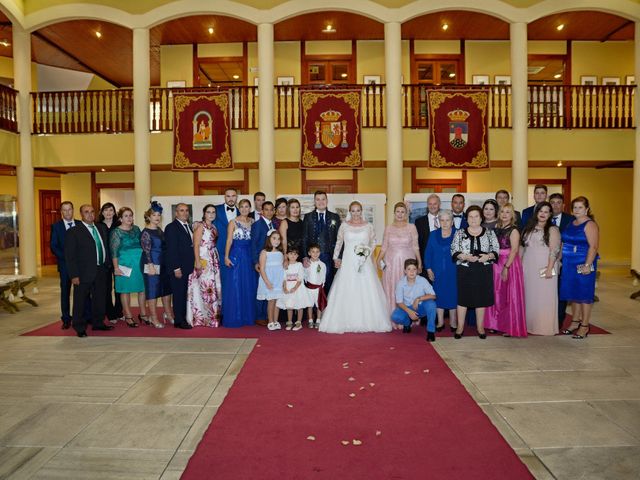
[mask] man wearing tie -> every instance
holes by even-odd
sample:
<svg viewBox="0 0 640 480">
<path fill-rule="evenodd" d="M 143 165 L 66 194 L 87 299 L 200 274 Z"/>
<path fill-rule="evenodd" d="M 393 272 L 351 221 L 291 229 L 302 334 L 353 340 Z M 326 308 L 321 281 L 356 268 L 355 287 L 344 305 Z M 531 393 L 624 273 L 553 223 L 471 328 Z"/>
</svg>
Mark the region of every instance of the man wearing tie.
<svg viewBox="0 0 640 480">
<path fill-rule="evenodd" d="M 552 223 L 559 228 L 561 234 L 565 229 L 575 218 L 573 215 L 569 214 L 564 211 L 565 206 L 564 201 L 564 196 L 560 193 L 554 193 L 548 198 L 552 208 Z M 558 322 L 560 330 L 562 330 L 563 325 L 566 315 L 567 302 L 559 299 L 558 302 Z M 560 287 L 558 284 L 558 293 Z M 561 272 L 561 266 L 560 268 L 559 275 Z"/>
<path fill-rule="evenodd" d="M 548 190 L 546 185 L 537 184 L 534 188 L 534 198 L 535 204 L 527 208 L 522 211 L 522 228 L 525 228 L 528 221 L 531 216 L 533 216 L 534 210 L 537 205 L 547 200 L 547 196 Z"/>
<path fill-rule="evenodd" d="M 55 256 L 57 261 L 57 269 L 59 273 L 60 281 L 60 301 L 61 311 L 62 329 L 69 329 L 71 325 L 71 313 L 70 304 L 71 282 L 66 265 L 64 247 L 66 234 L 69 229 L 75 226 L 76 221 L 73 217 L 74 213 L 74 207 L 72 202 L 68 201 L 63 201 L 60 206 L 61 220 L 58 221 L 51 225 L 50 249 Z"/>
<path fill-rule="evenodd" d="M 227 237 L 228 225 L 230 221 L 236 218 L 239 214 L 237 207 L 237 191 L 233 188 L 227 188 L 224 194 L 225 199 L 223 204 L 216 206 L 216 217 L 213 224 L 216 226 L 218 233 L 217 245 L 221 246 L 221 257 L 224 257 L 224 249 L 226 245 Z M 222 260 L 220 263 L 220 273 L 223 286 L 229 273 L 229 269 Z"/>
<path fill-rule="evenodd" d="M 170 273 L 170 281 L 173 295 L 174 323 L 174 328 L 188 329 L 193 328 L 187 323 L 186 316 L 188 281 L 189 275 L 193 272 L 195 261 L 193 246 L 193 232 L 189 222 L 189 206 L 180 202 L 176 207 L 175 214 L 175 220 L 168 225 L 165 230 L 166 252 L 166 259 L 167 267 Z"/>
<path fill-rule="evenodd" d="M 272 221 L 275 211 L 274 204 L 270 201 L 265 201 L 262 205 L 262 213 L 258 220 L 253 223 L 251 227 L 251 247 L 252 261 L 254 265 L 256 273 L 255 286 L 257 293 L 259 270 L 259 257 L 262 250 L 264 248 L 267 236 L 274 228 Z M 256 318 L 256 324 L 262 326 L 266 326 L 268 322 L 267 319 L 267 300 L 256 300 L 255 314 Z"/>
<path fill-rule="evenodd" d="M 416 219 L 415 224 L 418 234 L 418 238 L 420 253 L 422 257 L 422 265 L 424 265 L 424 256 L 429 237 L 430 232 L 440 227 L 438 219 L 438 213 L 440 209 L 441 203 L 440 197 L 436 194 L 430 194 L 427 199 L 427 214 Z M 426 269 L 421 272 L 422 277 L 427 278 Z"/>
<path fill-rule="evenodd" d="M 502 189 L 495 192 L 495 199 L 501 209 L 505 204 L 510 203 L 510 195 L 508 191 Z M 522 221 L 521 215 L 519 211 L 514 210 L 515 226 L 521 231 L 524 227 Z"/>
<path fill-rule="evenodd" d="M 90 205 L 81 205 L 80 210 L 82 221 L 75 223 L 74 227 L 69 228 L 64 239 L 64 256 L 68 274 L 74 287 L 72 324 L 74 329 L 79 337 L 86 337 L 86 321 L 84 313 L 86 299 L 91 298 L 92 314 L 92 330 L 113 330 L 113 326 L 104 324 L 106 293 L 106 277 L 108 273 L 107 266 L 111 261 L 106 245 L 106 228 L 103 224 L 95 225 L 95 209 Z"/>
<path fill-rule="evenodd" d="M 468 225 L 467 221 L 464 215 L 465 197 L 461 194 L 453 194 L 451 201 L 451 207 L 453 215 L 453 225 L 457 230 L 462 228 L 466 228 Z"/>
<path fill-rule="evenodd" d="M 254 221 L 258 221 L 260 218 L 262 210 L 262 207 L 266 199 L 265 193 L 259 191 L 254 193 L 253 197 L 254 203 L 254 211 L 250 212 L 249 217 L 253 219 Z"/>
</svg>

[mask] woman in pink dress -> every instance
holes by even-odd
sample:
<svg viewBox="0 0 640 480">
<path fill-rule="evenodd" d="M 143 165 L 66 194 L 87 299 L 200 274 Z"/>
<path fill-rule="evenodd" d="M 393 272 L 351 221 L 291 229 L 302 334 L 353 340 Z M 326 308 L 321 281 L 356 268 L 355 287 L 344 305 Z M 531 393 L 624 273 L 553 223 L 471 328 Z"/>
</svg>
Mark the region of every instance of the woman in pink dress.
<svg viewBox="0 0 640 480">
<path fill-rule="evenodd" d="M 506 336 L 521 337 L 527 337 L 527 330 L 524 291 L 523 269 L 519 254 L 520 235 L 515 223 L 514 206 L 510 203 L 505 203 L 499 211 L 495 232 L 500 246 L 498 262 L 493 265 L 494 292 L 495 304 L 487 308 L 485 316 L 485 327 L 494 330 L 501 332 Z"/>
<path fill-rule="evenodd" d="M 378 259 L 378 264 L 383 271 L 382 282 L 390 314 L 396 307 L 395 294 L 396 285 L 404 274 L 404 263 L 406 259 L 412 258 L 418 260 L 418 271 L 422 271 L 421 256 L 419 251 L 418 234 L 415 225 L 408 223 L 407 207 L 404 203 L 400 202 L 394 206 L 394 222 L 385 228 L 382 247 Z"/>
</svg>

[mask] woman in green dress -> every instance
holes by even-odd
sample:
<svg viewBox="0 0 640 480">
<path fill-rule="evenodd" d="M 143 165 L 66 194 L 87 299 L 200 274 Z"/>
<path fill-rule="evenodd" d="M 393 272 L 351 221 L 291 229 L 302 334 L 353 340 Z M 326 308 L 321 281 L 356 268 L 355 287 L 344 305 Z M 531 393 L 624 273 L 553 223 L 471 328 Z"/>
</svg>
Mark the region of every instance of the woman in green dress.
<svg viewBox="0 0 640 480">
<path fill-rule="evenodd" d="M 130 328 L 139 327 L 133 319 L 131 311 L 131 293 L 137 293 L 140 312 L 138 319 L 142 322 L 149 323 L 146 314 L 144 283 L 141 267 L 142 248 L 140 242 L 141 231 L 133 222 L 134 216 L 133 211 L 128 207 L 123 207 L 117 212 L 121 224 L 111 232 L 110 245 L 115 277 L 115 292 L 120 295 L 125 316 L 125 321 Z"/>
</svg>

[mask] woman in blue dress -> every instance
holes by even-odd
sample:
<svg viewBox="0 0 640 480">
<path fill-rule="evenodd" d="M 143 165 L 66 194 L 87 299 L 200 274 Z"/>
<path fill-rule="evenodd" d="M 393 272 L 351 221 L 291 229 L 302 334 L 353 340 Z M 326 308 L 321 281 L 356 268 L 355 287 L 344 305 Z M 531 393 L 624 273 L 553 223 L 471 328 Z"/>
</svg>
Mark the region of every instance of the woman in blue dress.
<svg viewBox="0 0 640 480">
<path fill-rule="evenodd" d="M 152 201 L 150 209 L 143 213 L 146 225 L 141 234 L 140 241 L 143 252 L 141 261 L 147 304 L 150 320 L 157 328 L 161 328 L 166 322 L 173 323 L 173 312 L 171 302 L 171 289 L 169 273 L 164 262 L 166 251 L 166 243 L 164 237 L 164 233 L 161 228 L 162 214 L 163 208 L 158 202 Z M 157 301 L 160 297 L 163 305 L 163 323 L 158 322 L 156 311 Z"/>
<path fill-rule="evenodd" d="M 441 331 L 444 327 L 444 313 L 445 309 L 449 311 L 450 328 L 453 333 L 457 327 L 457 276 L 456 265 L 451 256 L 450 249 L 456 230 L 453 226 L 453 213 L 449 210 L 441 210 L 438 214 L 438 218 L 441 228 L 430 232 L 428 243 L 424 255 L 425 267 L 429 279 L 432 283 L 436 294 L 437 318 L 437 331 Z"/>
<path fill-rule="evenodd" d="M 599 240 L 599 229 L 591 213 L 588 199 L 582 195 L 572 200 L 571 206 L 575 220 L 568 225 L 562 233 L 562 270 L 560 278 L 560 299 L 571 303 L 573 329 L 563 330 L 564 334 L 572 334 L 574 339 L 584 339 L 590 331 L 590 320 L 592 305 L 594 299 Z"/>
<path fill-rule="evenodd" d="M 243 199 L 238 203 L 239 215 L 228 223 L 227 240 L 225 250 L 225 264 L 230 270 L 222 285 L 222 324 L 226 327 L 239 327 L 247 325 L 253 325 L 255 320 L 255 303 L 257 283 L 251 252 L 251 226 L 254 220 L 249 217 L 251 206 L 250 200 Z"/>
</svg>

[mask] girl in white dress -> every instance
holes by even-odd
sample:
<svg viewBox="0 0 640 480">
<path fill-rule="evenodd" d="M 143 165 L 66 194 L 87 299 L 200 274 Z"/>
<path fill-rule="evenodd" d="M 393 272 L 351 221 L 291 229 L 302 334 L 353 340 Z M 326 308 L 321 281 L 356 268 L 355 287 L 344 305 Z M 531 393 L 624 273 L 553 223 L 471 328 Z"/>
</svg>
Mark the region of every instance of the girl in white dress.
<svg viewBox="0 0 640 480">
<path fill-rule="evenodd" d="M 323 315 L 319 330 L 328 333 L 363 332 L 390 332 L 392 328 L 384 293 L 371 256 L 375 243 L 373 226 L 362 217 L 362 205 L 355 200 L 349 205 L 350 221 L 341 223 L 333 258 L 338 271 L 331 288 L 328 299 L 328 305 Z M 338 259 L 344 244 L 343 260 Z"/>
<path fill-rule="evenodd" d="M 302 327 L 302 310 L 311 304 L 307 289 L 304 284 L 304 267 L 298 260 L 299 253 L 296 246 L 290 246 L 287 252 L 288 265 L 285 271 L 285 278 L 283 288 L 284 296 L 278 299 L 276 304 L 278 308 L 287 310 L 287 319 L 286 330 L 299 331 Z M 294 309 L 297 311 L 297 316 L 295 326 L 292 321 Z"/>
</svg>

